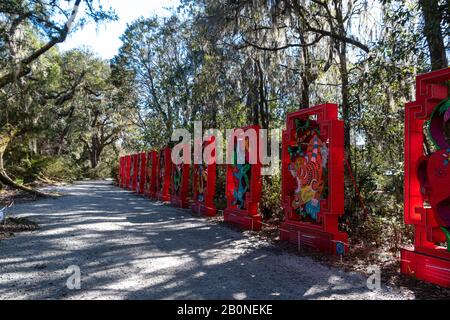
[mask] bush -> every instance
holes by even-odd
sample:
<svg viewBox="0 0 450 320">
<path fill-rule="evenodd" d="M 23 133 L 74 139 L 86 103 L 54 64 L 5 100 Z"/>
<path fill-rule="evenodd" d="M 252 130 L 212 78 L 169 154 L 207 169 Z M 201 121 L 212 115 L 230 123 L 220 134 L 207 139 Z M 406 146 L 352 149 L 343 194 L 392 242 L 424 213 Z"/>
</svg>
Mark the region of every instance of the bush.
<svg viewBox="0 0 450 320">
<path fill-rule="evenodd" d="M 25 184 L 32 183 L 38 180 L 69 181 L 73 181 L 80 178 L 81 174 L 81 171 L 78 165 L 71 159 L 67 157 L 59 156 L 49 157 L 51 156 L 35 156 L 31 157 L 27 157 L 22 159 L 16 163 L 8 165 L 7 170 L 8 172 L 15 181 L 20 184 L 25 183 Z"/>
<path fill-rule="evenodd" d="M 283 210 L 281 206 L 281 173 L 279 172 L 271 176 L 263 176 L 262 183 L 262 195 L 260 208 L 262 216 L 267 219 L 273 218 L 279 220 L 283 220 Z"/>
<path fill-rule="evenodd" d="M 41 171 L 41 176 L 53 180 L 59 181 L 72 182 L 81 178 L 82 176 L 82 170 L 80 166 L 75 162 L 71 159 L 63 156 L 53 157 L 49 158 L 46 164 Z"/>
<path fill-rule="evenodd" d="M 98 166 L 94 169 L 90 168 L 87 169 L 84 175 L 85 178 L 94 179 L 101 179 L 112 178 L 116 180 L 117 182 L 118 178 L 118 160 L 116 157 L 112 158 L 111 158 L 107 161 L 103 161 L 99 162 Z"/>
</svg>

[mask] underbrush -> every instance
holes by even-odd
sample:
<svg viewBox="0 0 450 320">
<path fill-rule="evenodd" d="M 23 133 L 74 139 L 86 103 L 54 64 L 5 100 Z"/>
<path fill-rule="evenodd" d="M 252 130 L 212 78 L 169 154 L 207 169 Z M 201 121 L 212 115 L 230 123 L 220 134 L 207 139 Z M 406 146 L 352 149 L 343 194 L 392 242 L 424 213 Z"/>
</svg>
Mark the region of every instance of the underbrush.
<svg viewBox="0 0 450 320">
<path fill-rule="evenodd" d="M 70 158 L 62 156 L 36 156 L 34 157 L 29 157 L 21 159 L 18 163 L 11 163 L 7 164 L 7 171 L 16 182 L 25 184 L 32 183 L 37 181 L 46 183 L 57 182 L 71 182 L 79 179 L 82 175 L 82 168 Z"/>
</svg>

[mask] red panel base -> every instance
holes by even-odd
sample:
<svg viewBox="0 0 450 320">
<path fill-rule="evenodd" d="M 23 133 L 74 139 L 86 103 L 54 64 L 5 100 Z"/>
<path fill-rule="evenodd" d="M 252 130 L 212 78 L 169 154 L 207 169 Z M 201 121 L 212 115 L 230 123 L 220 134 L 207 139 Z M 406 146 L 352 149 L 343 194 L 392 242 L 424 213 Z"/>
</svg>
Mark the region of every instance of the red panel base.
<svg viewBox="0 0 450 320">
<path fill-rule="evenodd" d="M 184 208 L 189 208 L 189 201 L 186 199 L 181 198 L 174 195 L 172 195 L 170 201 L 172 205 L 177 207 Z"/>
<path fill-rule="evenodd" d="M 405 249 L 401 249 L 401 272 L 404 274 L 415 277 L 417 279 L 423 280 L 444 287 L 450 288 L 450 260 L 446 260 L 413 251 Z"/>
<path fill-rule="evenodd" d="M 155 198 L 157 199 L 154 199 L 159 201 L 166 202 L 170 202 L 171 197 L 169 196 L 171 195 L 164 195 L 160 193 L 157 193 Z"/>
<path fill-rule="evenodd" d="M 198 203 L 194 202 L 191 206 L 192 211 L 198 214 L 202 214 L 200 215 L 211 217 L 216 215 L 217 213 L 217 209 L 212 207 L 206 207 L 205 205 Z"/>
<path fill-rule="evenodd" d="M 224 221 L 226 222 L 230 222 L 238 225 L 245 229 L 249 230 L 258 231 L 261 229 L 262 225 L 262 221 L 261 216 L 257 215 L 253 216 L 246 215 L 248 214 L 243 215 L 240 210 L 232 209 L 225 209 L 224 214 Z"/>
<path fill-rule="evenodd" d="M 331 233 L 318 230 L 314 228 L 309 228 L 304 225 L 295 224 L 294 222 L 284 222 L 280 228 L 280 241 L 288 241 L 297 245 L 299 249 L 306 248 L 316 250 L 337 256 L 336 247 L 336 242 L 348 243 L 348 237 L 346 233 L 340 233 L 336 235 Z M 344 253 L 348 252 L 348 246 L 345 246 Z"/>
</svg>

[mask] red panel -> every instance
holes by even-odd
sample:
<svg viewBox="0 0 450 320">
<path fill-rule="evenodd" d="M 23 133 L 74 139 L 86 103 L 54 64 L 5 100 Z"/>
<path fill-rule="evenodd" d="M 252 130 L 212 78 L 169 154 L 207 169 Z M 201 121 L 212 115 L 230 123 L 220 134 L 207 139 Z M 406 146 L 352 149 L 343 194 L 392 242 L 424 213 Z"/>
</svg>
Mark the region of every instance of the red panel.
<svg viewBox="0 0 450 320">
<path fill-rule="evenodd" d="M 123 156 L 119 158 L 119 187 L 123 187 L 125 178 L 125 157 Z"/>
<path fill-rule="evenodd" d="M 260 230 L 262 219 L 258 212 L 261 195 L 261 164 L 259 158 L 259 126 L 254 125 L 242 128 L 243 132 L 247 133 L 249 129 L 254 129 L 257 135 L 256 142 L 256 150 L 248 150 L 248 145 L 246 142 L 245 163 L 244 165 L 227 164 L 227 180 L 226 185 L 227 207 L 224 211 L 224 220 L 230 222 L 237 224 L 246 229 L 255 230 Z M 258 159 L 256 164 L 249 164 L 249 160 L 250 154 L 256 154 Z M 243 137 L 238 137 L 237 140 L 248 141 Z M 250 148 L 255 147 L 250 144 Z M 248 181 L 245 180 L 247 176 Z"/>
<path fill-rule="evenodd" d="M 189 164 L 184 164 L 176 165 L 172 163 L 172 173 L 171 196 L 171 201 L 172 205 L 177 206 L 183 208 L 188 208 L 189 206 L 188 194 L 189 190 L 190 166 Z"/>
<path fill-rule="evenodd" d="M 137 191 L 138 178 L 139 170 L 139 161 L 140 159 L 139 154 L 134 154 L 130 157 L 132 157 L 132 165 L 131 182 L 130 189 L 134 191 Z"/>
<path fill-rule="evenodd" d="M 156 199 L 162 201 L 170 201 L 170 196 L 171 174 L 172 165 L 171 156 L 171 150 L 168 146 L 159 152 L 157 162 L 157 172 L 156 183 L 157 187 L 156 194 Z"/>
<path fill-rule="evenodd" d="M 139 166 L 138 175 L 137 192 L 140 194 L 144 194 L 145 190 L 146 176 L 146 165 L 147 157 L 145 152 L 139 154 Z"/>
<path fill-rule="evenodd" d="M 126 158 L 126 163 L 125 180 L 125 188 L 129 189 L 131 185 L 131 180 L 132 168 L 133 168 L 132 164 L 132 160 L 133 160 L 131 155 L 127 155 Z"/>
<path fill-rule="evenodd" d="M 450 271 L 450 253 L 438 245 L 447 240 L 443 230 L 450 230 L 450 170 L 450 145 L 444 134 L 444 126 L 450 127 L 450 109 L 445 112 L 443 104 L 448 97 L 448 88 L 445 82 L 450 80 L 450 68 L 441 70 L 418 76 L 416 82 L 416 101 L 406 104 L 405 111 L 405 168 L 404 189 L 405 206 L 404 211 L 405 223 L 415 226 L 415 246 L 414 251 L 402 249 L 402 272 L 433 283 L 449 287 Z M 424 125 L 430 121 L 429 132 L 436 148 L 435 152 L 425 156 L 423 149 L 424 137 Z"/>
<path fill-rule="evenodd" d="M 280 239 L 295 243 L 300 247 L 309 247 L 332 254 L 340 254 L 346 251 L 348 239 L 348 234 L 338 231 L 338 217 L 344 213 L 344 122 L 337 119 L 338 106 L 334 104 L 326 104 L 298 111 L 288 115 L 286 129 L 283 133 L 282 150 L 282 203 L 285 213 L 285 221 L 280 229 Z"/>
<path fill-rule="evenodd" d="M 193 202 L 191 206 L 192 211 L 207 216 L 216 216 L 217 210 L 214 202 L 214 198 L 216 190 L 216 183 L 217 167 L 215 159 L 215 151 L 210 155 L 211 159 L 207 159 L 207 163 L 197 164 L 194 165 L 193 176 Z M 214 144 L 216 138 L 212 137 L 203 142 L 202 153 L 203 154 L 205 147 Z M 204 160 L 202 156 L 202 163 Z"/>
<path fill-rule="evenodd" d="M 151 151 L 147 153 L 146 168 L 146 177 L 145 192 L 151 199 L 155 199 L 156 197 L 156 187 L 157 165 L 157 152 L 155 151 Z"/>
</svg>

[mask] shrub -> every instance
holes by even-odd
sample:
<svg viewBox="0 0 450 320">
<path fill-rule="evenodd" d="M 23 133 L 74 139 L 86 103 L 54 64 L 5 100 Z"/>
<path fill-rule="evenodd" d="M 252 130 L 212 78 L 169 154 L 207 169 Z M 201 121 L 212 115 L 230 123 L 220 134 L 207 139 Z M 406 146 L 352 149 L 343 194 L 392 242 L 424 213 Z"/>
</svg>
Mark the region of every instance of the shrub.
<svg viewBox="0 0 450 320">
<path fill-rule="evenodd" d="M 56 157 L 50 157 L 47 161 L 46 165 L 42 169 L 40 173 L 44 177 L 52 180 L 61 181 L 72 182 L 76 180 L 81 178 L 82 174 L 81 166 L 71 159 L 67 157 L 61 156 Z"/>
<path fill-rule="evenodd" d="M 279 172 L 271 176 L 263 176 L 262 181 L 262 195 L 260 208 L 262 216 L 267 219 L 273 218 L 279 220 L 283 220 L 283 210 L 281 206 L 281 173 Z"/>
</svg>

